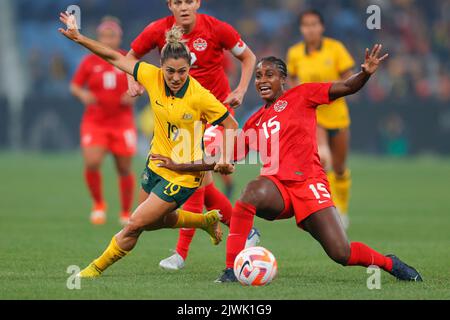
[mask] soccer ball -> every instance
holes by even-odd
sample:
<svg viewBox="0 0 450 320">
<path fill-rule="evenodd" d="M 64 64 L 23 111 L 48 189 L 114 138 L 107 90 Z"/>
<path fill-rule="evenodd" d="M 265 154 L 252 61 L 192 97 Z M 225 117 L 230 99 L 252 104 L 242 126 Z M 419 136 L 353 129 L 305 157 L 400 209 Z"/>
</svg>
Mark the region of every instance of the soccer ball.
<svg viewBox="0 0 450 320">
<path fill-rule="evenodd" d="M 234 274 L 240 283 L 245 286 L 263 286 L 269 284 L 274 279 L 277 274 L 277 262 L 273 254 L 268 250 L 262 247 L 253 247 L 242 250 L 236 258 L 234 264 Z"/>
</svg>

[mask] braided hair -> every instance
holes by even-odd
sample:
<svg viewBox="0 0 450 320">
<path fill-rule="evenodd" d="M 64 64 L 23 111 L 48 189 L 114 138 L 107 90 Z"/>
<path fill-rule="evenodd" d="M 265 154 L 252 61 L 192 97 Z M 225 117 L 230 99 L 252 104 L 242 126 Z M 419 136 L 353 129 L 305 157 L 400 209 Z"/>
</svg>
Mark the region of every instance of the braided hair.
<svg viewBox="0 0 450 320">
<path fill-rule="evenodd" d="M 259 60 L 257 64 L 258 65 L 259 65 L 266 62 L 272 63 L 277 69 L 280 73 L 283 78 L 287 78 L 288 76 L 287 67 L 285 62 L 281 59 L 273 56 L 268 56 L 270 57 L 265 57 Z"/>
<path fill-rule="evenodd" d="M 163 63 L 167 60 L 171 58 L 176 59 L 185 59 L 191 65 L 191 55 L 189 50 L 182 39 L 183 33 L 182 29 L 178 26 L 174 26 L 166 32 L 166 44 L 163 48 L 161 52 L 161 63 Z"/>
</svg>

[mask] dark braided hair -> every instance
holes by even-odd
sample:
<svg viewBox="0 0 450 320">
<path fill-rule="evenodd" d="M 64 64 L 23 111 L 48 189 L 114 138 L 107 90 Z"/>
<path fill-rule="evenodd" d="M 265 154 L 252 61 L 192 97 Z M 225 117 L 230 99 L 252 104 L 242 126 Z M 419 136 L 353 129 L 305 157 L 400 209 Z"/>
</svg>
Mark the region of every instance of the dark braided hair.
<svg viewBox="0 0 450 320">
<path fill-rule="evenodd" d="M 287 78 L 288 75 L 286 63 L 281 59 L 273 56 L 268 56 L 270 57 L 265 57 L 259 60 L 257 65 L 266 62 L 272 63 L 278 70 L 282 76 L 282 77 Z"/>
<path fill-rule="evenodd" d="M 181 28 L 177 26 L 173 26 L 170 30 L 166 32 L 166 44 L 163 48 L 161 52 L 161 63 L 163 64 L 166 60 L 170 58 L 177 59 L 181 58 L 187 60 L 188 63 L 191 64 L 191 56 L 190 52 L 188 48 L 182 40 L 183 32 Z"/>
</svg>

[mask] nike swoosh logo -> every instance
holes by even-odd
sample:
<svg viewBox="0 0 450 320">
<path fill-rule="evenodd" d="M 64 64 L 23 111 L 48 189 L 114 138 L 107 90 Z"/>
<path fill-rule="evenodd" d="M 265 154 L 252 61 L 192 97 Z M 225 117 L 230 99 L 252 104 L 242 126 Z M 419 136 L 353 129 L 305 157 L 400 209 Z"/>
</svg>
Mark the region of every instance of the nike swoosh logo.
<svg viewBox="0 0 450 320">
<path fill-rule="evenodd" d="M 248 266 L 246 265 L 250 266 L 250 262 L 248 261 L 246 261 L 241 268 L 239 275 L 239 277 L 240 277 L 245 267 L 246 266 Z"/>
<path fill-rule="evenodd" d="M 321 200 L 323 201 L 319 200 L 319 204 L 322 204 L 327 202 L 330 200 Z"/>
<path fill-rule="evenodd" d="M 162 104 L 157 101 L 159 100 L 156 100 L 156 104 L 162 107 L 164 107 L 164 105 L 162 105 Z"/>
</svg>

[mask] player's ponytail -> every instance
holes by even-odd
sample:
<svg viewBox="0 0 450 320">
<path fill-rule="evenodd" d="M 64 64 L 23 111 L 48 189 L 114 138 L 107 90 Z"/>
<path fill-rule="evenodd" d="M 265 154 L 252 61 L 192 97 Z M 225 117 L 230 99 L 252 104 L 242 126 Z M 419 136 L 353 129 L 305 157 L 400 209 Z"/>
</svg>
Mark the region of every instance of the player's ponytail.
<svg viewBox="0 0 450 320">
<path fill-rule="evenodd" d="M 191 65 L 191 55 L 189 50 L 182 39 L 183 33 L 182 29 L 178 26 L 174 26 L 166 32 L 166 44 L 163 48 L 161 52 L 161 63 L 163 64 L 166 60 L 170 58 L 177 59 L 185 59 Z"/>
</svg>

